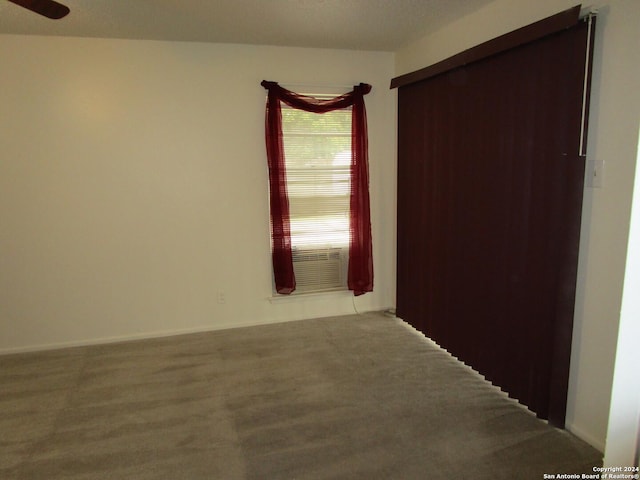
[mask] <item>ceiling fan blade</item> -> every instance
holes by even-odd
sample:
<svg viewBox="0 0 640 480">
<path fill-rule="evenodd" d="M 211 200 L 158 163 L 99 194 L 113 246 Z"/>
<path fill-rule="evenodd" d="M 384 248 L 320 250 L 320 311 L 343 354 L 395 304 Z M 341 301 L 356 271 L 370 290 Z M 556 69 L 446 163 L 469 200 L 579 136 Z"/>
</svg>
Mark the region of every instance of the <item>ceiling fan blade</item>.
<svg viewBox="0 0 640 480">
<path fill-rule="evenodd" d="M 71 11 L 68 7 L 53 0 L 8 0 L 11 2 L 27 9 L 51 19 L 60 19 L 67 15 Z"/>
</svg>

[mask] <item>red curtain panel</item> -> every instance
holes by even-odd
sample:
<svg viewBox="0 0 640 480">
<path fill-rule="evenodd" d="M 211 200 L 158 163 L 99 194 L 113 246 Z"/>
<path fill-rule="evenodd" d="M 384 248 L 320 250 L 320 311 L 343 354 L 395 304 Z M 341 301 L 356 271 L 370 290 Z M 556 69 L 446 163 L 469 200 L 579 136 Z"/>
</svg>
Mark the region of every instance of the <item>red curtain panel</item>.
<svg viewBox="0 0 640 480">
<path fill-rule="evenodd" d="M 291 294 L 296 286 L 292 258 L 290 231 L 289 205 L 286 184 L 286 169 L 282 134 L 281 101 L 293 108 L 320 114 L 339 109 L 352 107 L 352 137 L 350 177 L 351 183 L 350 206 L 350 238 L 348 276 L 348 287 L 357 296 L 373 290 L 373 269 L 369 191 L 367 126 L 364 96 L 372 90 L 370 85 L 362 83 L 354 87 L 352 91 L 331 99 L 320 99 L 295 93 L 282 87 L 276 82 L 264 80 L 261 84 L 268 91 L 265 124 L 265 136 L 269 174 L 271 229 L 272 233 L 272 257 L 276 291 L 281 294 Z"/>
</svg>

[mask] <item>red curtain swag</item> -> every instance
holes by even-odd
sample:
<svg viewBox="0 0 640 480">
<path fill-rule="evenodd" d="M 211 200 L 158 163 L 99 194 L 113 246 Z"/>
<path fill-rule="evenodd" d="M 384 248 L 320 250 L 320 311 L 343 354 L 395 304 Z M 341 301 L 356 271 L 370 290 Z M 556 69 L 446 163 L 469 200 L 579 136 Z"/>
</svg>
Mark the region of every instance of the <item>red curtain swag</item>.
<svg viewBox="0 0 640 480">
<path fill-rule="evenodd" d="M 286 183 L 286 174 L 281 119 L 281 102 L 298 109 L 320 114 L 352 106 L 352 139 L 350 176 L 351 184 L 350 207 L 350 236 L 348 278 L 348 287 L 357 296 L 373 290 L 373 269 L 369 195 L 368 186 L 368 151 L 366 113 L 363 97 L 371 91 L 371 85 L 360 83 L 351 92 L 326 100 L 297 94 L 281 87 L 275 82 L 264 80 L 261 84 L 268 92 L 266 109 L 265 130 L 267 157 L 269 169 L 270 207 L 272 234 L 272 257 L 276 291 L 281 294 L 291 294 L 295 289 L 296 284 L 293 268 L 290 229 L 289 204 Z"/>
</svg>

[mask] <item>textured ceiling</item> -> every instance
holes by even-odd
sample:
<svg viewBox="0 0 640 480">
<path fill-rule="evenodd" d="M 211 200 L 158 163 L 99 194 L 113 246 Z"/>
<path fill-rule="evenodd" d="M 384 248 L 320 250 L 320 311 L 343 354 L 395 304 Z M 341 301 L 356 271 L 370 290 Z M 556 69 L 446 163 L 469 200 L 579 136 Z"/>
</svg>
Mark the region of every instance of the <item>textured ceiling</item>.
<svg viewBox="0 0 640 480">
<path fill-rule="evenodd" d="M 50 20 L 28 11 L 5 0 L 0 0 L 0 33 L 185 41 L 254 44 L 364 50 L 393 51 L 424 34 L 437 29 L 457 18 L 473 12 L 493 0 L 211 0 L 57 0 L 71 8 L 71 14 L 60 20 Z"/>
</svg>

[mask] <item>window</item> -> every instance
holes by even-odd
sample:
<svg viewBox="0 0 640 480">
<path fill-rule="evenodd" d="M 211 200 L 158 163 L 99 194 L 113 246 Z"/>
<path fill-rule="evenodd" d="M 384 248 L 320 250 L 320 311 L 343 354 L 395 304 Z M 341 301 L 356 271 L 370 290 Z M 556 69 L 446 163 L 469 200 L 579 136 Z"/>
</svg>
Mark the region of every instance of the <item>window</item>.
<svg viewBox="0 0 640 480">
<path fill-rule="evenodd" d="M 281 87 L 275 82 L 263 81 L 262 86 L 268 90 L 265 127 L 265 134 L 269 175 L 269 192 L 273 269 L 276 291 L 280 294 L 289 294 L 295 291 L 313 291 L 339 288 L 345 284 L 357 296 L 373 290 L 373 268 L 368 183 L 367 131 L 364 97 L 372 87 L 361 82 L 351 92 L 329 99 L 297 94 Z"/>
<path fill-rule="evenodd" d="M 321 114 L 295 109 L 285 105 L 282 109 L 282 128 L 286 170 L 286 183 L 289 202 L 290 232 L 293 265 L 298 293 L 331 289 L 346 289 L 349 239 L 351 139 L 351 107 Z"/>
</svg>

